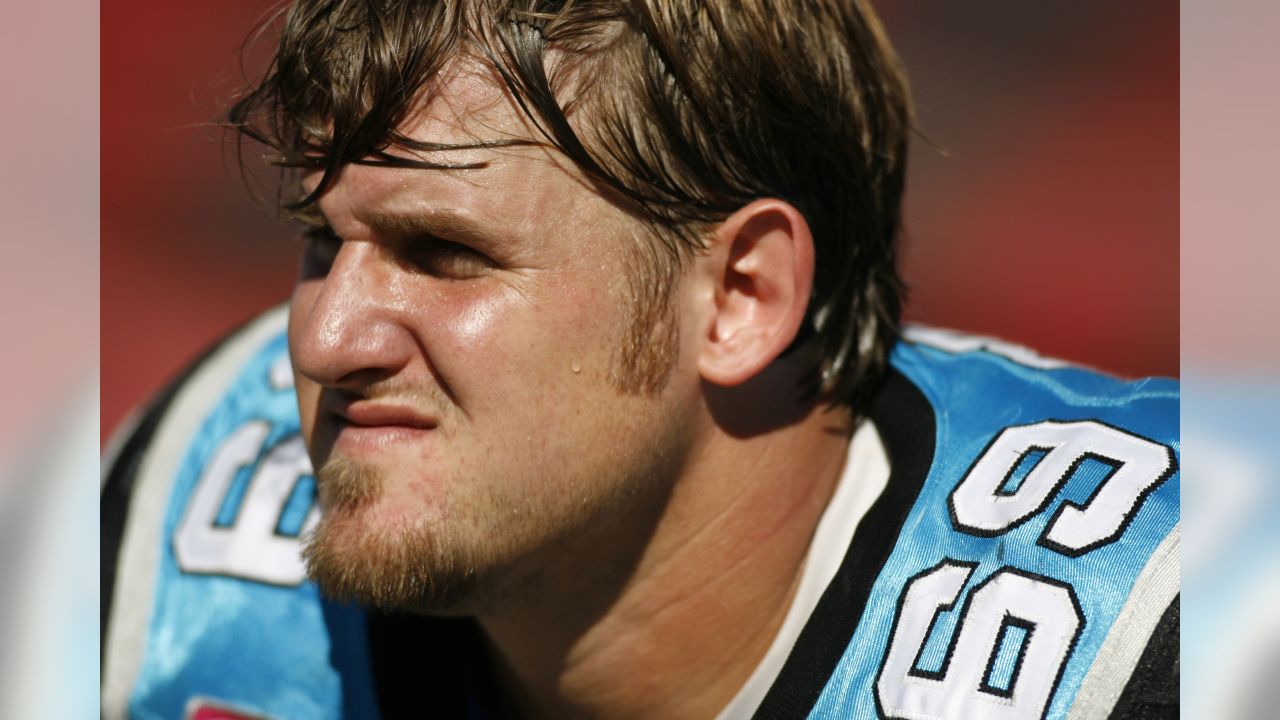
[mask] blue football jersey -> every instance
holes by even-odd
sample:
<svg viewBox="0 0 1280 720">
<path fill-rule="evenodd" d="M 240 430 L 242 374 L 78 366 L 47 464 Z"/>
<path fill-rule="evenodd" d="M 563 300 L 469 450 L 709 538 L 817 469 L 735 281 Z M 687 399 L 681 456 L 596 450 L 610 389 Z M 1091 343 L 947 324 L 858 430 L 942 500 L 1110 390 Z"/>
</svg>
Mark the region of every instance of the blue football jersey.
<svg viewBox="0 0 1280 720">
<path fill-rule="evenodd" d="M 887 379 L 869 411 L 891 464 L 888 486 L 857 525 L 851 544 L 754 716 L 764 718 L 1076 718 L 1176 716 L 1178 556 L 1178 390 L 1173 380 L 1121 381 L 1003 344 L 945 332 L 915 329 L 894 350 Z M 510 717 L 474 621 L 384 615 L 330 602 L 306 579 L 299 542 L 316 518 L 314 481 L 300 433 L 285 334 L 285 311 L 280 307 L 249 324 L 204 357 L 154 403 L 107 462 L 102 499 L 104 718 L 279 718 Z"/>
<path fill-rule="evenodd" d="M 892 372 L 870 411 L 892 463 L 887 488 L 859 525 L 835 579 L 829 585 L 755 717 L 983 719 L 1176 717 L 1179 567 L 1178 390 L 1174 380 L 1152 379 L 1129 382 L 1043 358 L 1016 346 L 942 331 L 911 329 L 892 355 Z"/>
</svg>

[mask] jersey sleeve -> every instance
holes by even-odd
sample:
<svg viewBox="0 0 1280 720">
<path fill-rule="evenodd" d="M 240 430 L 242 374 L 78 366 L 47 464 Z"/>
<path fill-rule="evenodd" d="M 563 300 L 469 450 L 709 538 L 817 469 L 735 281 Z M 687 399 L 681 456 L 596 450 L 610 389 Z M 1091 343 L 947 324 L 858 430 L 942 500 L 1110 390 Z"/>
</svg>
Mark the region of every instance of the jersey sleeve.
<svg viewBox="0 0 1280 720">
<path fill-rule="evenodd" d="M 316 517 L 314 478 L 302 440 L 287 350 L 286 309 L 281 306 L 248 323 L 210 351 L 158 397 L 140 417 L 106 465 L 102 496 L 102 713 L 104 718 L 194 718 L 198 717 L 307 718 L 378 717 L 370 673 L 364 614 L 356 608 L 328 603 L 307 579 L 300 552 L 302 536 Z"/>
<path fill-rule="evenodd" d="M 889 486 L 859 526 L 839 572 L 821 599 L 756 717 L 1040 720 L 1044 718 L 1162 717 L 1176 711 L 1177 643 L 1180 537 L 1178 387 L 1170 379 L 1121 380 L 992 341 L 939 333 L 914 333 L 894 351 L 891 376 L 870 414 L 885 441 L 892 468 Z"/>
<path fill-rule="evenodd" d="M 185 383 L 220 346 L 221 342 L 204 353 L 174 380 L 144 406 L 138 414 L 127 419 L 117 435 L 108 442 L 107 451 L 103 458 L 102 485 L 100 496 L 100 528 L 101 624 L 101 652 L 105 661 L 106 638 L 108 633 L 122 538 L 129 518 L 130 500 L 139 468 L 155 434 L 157 427 L 171 405 L 174 396 Z"/>
</svg>

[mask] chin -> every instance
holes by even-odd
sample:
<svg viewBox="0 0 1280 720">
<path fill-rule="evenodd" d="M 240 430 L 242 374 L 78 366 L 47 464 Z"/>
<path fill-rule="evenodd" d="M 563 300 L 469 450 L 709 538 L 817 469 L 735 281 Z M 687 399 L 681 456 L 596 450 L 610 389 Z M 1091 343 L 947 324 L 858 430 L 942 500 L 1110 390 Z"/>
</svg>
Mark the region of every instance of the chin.
<svg viewBox="0 0 1280 720">
<path fill-rule="evenodd" d="M 303 554 L 309 574 L 324 595 L 332 599 L 383 609 L 447 613 L 461 612 L 474 603 L 485 563 L 464 548 L 475 546 L 458 538 L 461 529 L 432 513 L 408 511 L 405 503 L 389 494 L 384 475 L 377 467 L 334 456 L 317 473 L 317 487 L 323 515 L 304 543 Z"/>
<path fill-rule="evenodd" d="M 374 508 L 328 512 L 309 535 L 303 550 L 308 573 L 325 596 L 331 599 L 391 611 L 409 611 L 433 614 L 469 614 L 477 606 L 483 583 L 481 579 L 489 576 L 469 554 L 458 551 L 457 544 L 442 536 L 440 525 L 423 523 L 389 528 L 372 522 L 368 516 Z"/>
<path fill-rule="evenodd" d="M 443 615 L 495 615 L 545 598 L 548 585 L 581 575 L 580 557 L 622 526 L 636 523 L 635 510 L 642 507 L 646 516 L 656 513 L 666 492 L 654 482 L 653 457 L 611 468 L 597 463 L 570 476 L 533 472 L 522 477 L 497 467 L 471 468 L 473 474 L 429 481 L 408 477 L 384 464 L 362 463 L 333 454 L 315 475 L 322 515 L 303 548 L 309 575 L 328 598 L 381 609 Z M 551 462 L 536 462 L 530 468 L 561 466 Z"/>
</svg>

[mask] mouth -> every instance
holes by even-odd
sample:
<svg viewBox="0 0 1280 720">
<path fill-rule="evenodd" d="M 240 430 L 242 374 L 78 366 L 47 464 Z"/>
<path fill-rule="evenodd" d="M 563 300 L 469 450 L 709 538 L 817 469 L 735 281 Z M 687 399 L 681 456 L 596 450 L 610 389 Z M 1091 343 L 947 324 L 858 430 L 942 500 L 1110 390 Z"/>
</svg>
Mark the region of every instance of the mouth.
<svg viewBox="0 0 1280 720">
<path fill-rule="evenodd" d="M 367 451 L 378 450 L 401 444 L 421 441 L 438 427 L 438 418 L 409 405 L 383 400 L 336 400 L 326 403 L 322 410 L 334 431 L 334 447 L 349 451 Z"/>
</svg>

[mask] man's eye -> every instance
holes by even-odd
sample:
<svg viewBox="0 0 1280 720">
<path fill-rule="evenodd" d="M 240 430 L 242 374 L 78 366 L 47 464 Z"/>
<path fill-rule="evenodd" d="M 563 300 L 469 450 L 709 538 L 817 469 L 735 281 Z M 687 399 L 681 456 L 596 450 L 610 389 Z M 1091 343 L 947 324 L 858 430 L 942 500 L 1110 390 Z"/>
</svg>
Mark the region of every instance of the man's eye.
<svg viewBox="0 0 1280 720">
<path fill-rule="evenodd" d="M 494 261 L 486 255 L 464 245 L 436 238 L 416 238 L 405 245 L 401 251 L 405 262 L 418 271 L 431 276 L 449 279 L 468 279 L 477 277 L 496 267 Z"/>
<path fill-rule="evenodd" d="M 310 228 L 304 234 L 305 243 L 304 264 L 307 273 L 326 274 L 335 260 L 343 241 L 332 229 L 326 226 Z"/>
</svg>

